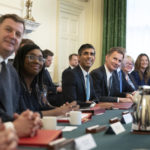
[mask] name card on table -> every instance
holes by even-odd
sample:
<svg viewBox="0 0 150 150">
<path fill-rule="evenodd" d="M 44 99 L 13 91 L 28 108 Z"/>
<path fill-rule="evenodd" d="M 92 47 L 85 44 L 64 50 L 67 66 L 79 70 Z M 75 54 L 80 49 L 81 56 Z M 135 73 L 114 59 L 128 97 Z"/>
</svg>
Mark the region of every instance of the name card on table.
<svg viewBox="0 0 150 150">
<path fill-rule="evenodd" d="M 91 134 L 87 134 L 83 136 L 81 136 L 75 139 L 76 149 L 81 150 L 85 149 L 84 150 L 92 149 L 96 147 L 96 144 Z"/>
<path fill-rule="evenodd" d="M 122 117 L 121 122 L 126 124 L 131 123 L 132 123 L 133 119 L 131 113 L 127 113 L 129 114 L 124 114 Z"/>
<path fill-rule="evenodd" d="M 86 129 L 86 133 L 95 133 L 100 132 L 106 130 L 106 126 L 95 125 L 87 128 Z"/>
<path fill-rule="evenodd" d="M 125 131 L 125 129 L 121 123 L 119 122 L 115 122 L 117 123 L 110 124 L 110 126 L 106 132 L 106 134 L 116 134 L 117 135 Z"/>
<path fill-rule="evenodd" d="M 111 119 L 110 118 L 109 123 L 115 123 L 120 121 L 121 120 L 117 117 L 115 117 Z"/>
</svg>

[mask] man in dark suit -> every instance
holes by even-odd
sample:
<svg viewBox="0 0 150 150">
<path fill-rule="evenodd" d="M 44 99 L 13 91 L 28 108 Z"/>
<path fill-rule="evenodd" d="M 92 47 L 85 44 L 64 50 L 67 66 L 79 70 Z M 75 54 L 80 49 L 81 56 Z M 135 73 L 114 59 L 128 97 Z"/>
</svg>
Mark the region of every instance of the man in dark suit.
<svg viewBox="0 0 150 150">
<path fill-rule="evenodd" d="M 78 67 L 78 54 L 74 53 L 70 55 L 69 56 L 69 67 L 64 70 L 64 72 L 69 70 L 72 69 L 74 69 L 77 65 Z"/>
<path fill-rule="evenodd" d="M 62 81 L 62 85 L 64 97 L 65 101 L 72 102 L 70 101 L 76 100 L 79 105 L 81 106 L 87 103 L 92 103 L 93 100 L 97 100 L 95 94 L 91 77 L 89 75 L 89 70 L 90 68 L 93 64 L 95 60 L 95 51 L 94 47 L 90 44 L 85 44 L 81 46 L 78 51 L 79 65 L 73 69 L 68 71 L 63 74 Z M 88 82 L 88 87 L 87 85 Z M 88 88 L 88 92 L 87 90 Z"/>
<path fill-rule="evenodd" d="M 118 79 L 117 70 L 118 66 L 119 68 L 124 57 L 124 52 L 123 54 L 122 48 L 118 47 L 113 47 L 115 48 L 111 48 L 109 52 L 107 54 L 105 60 L 105 64 L 102 66 L 96 69 L 91 72 L 91 76 L 93 80 L 94 87 L 96 94 L 96 96 L 101 100 L 99 101 L 116 102 L 132 102 L 133 96 L 132 98 L 131 94 L 125 93 L 128 91 L 133 92 L 133 90 L 125 80 L 126 79 L 122 78 L 122 93 L 120 93 L 120 84 Z"/>
<path fill-rule="evenodd" d="M 44 84 L 48 86 L 46 87 L 49 89 L 47 89 L 49 94 L 48 95 L 48 100 L 50 104 L 56 106 L 60 106 L 64 103 L 62 93 L 62 87 L 60 86 L 56 86 L 53 82 L 49 72 L 48 72 L 47 68 L 50 67 L 50 66 L 52 63 L 53 58 L 54 54 L 53 52 L 47 49 L 46 49 L 44 50 L 43 51 L 43 56 L 45 60 L 45 69 L 43 74 Z"/>
<path fill-rule="evenodd" d="M 17 134 L 19 137 L 28 136 L 33 136 L 36 132 L 39 127 L 41 121 L 40 120 L 39 114 L 35 113 L 32 112 L 28 110 L 19 115 L 15 114 L 15 118 L 13 114 L 17 111 L 19 102 L 21 100 L 20 93 L 20 87 L 18 75 L 12 65 L 8 63 L 8 57 L 14 52 L 18 49 L 20 43 L 23 36 L 24 30 L 25 29 L 24 20 L 18 16 L 14 14 L 7 14 L 0 17 L 0 117 L 4 122 L 7 121 L 14 121 L 12 122 L 5 123 L 5 126 L 10 127 L 10 126 L 16 129 Z"/>
<path fill-rule="evenodd" d="M 62 73 L 62 79 L 64 75 L 64 74 L 70 70 L 76 68 L 74 67 L 78 66 L 78 54 L 72 53 L 74 54 L 69 55 L 69 67 L 65 69 Z"/>
</svg>

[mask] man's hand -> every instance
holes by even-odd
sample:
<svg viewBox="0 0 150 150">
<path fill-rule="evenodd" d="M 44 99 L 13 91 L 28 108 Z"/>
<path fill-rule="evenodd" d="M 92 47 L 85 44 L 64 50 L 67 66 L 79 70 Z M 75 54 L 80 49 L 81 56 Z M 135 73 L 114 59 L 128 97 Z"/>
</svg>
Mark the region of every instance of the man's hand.
<svg viewBox="0 0 150 150">
<path fill-rule="evenodd" d="M 79 110 L 79 105 L 77 105 L 76 101 L 72 101 L 74 102 L 68 103 L 68 102 L 59 107 L 55 108 L 54 110 L 55 112 L 54 111 L 55 116 L 64 115 L 68 112 L 74 110 Z"/>
<path fill-rule="evenodd" d="M 103 102 L 98 104 L 100 108 L 108 109 L 112 109 L 114 105 L 113 103 Z"/>
<path fill-rule="evenodd" d="M 17 118 L 13 123 L 14 125 L 18 136 L 21 137 L 34 136 L 39 128 L 41 127 L 42 123 L 40 119 L 40 117 L 37 113 L 33 113 L 32 111 L 27 110 L 17 117 Z"/>
<path fill-rule="evenodd" d="M 0 150 L 13 150 L 17 147 L 18 139 L 17 135 L 15 131 L 16 130 L 10 129 L 5 129 L 4 125 L 2 123 L 0 126 Z"/>
<path fill-rule="evenodd" d="M 58 93 L 62 92 L 62 87 L 60 86 L 58 86 L 56 90 L 58 91 L 56 92 L 60 92 Z"/>
<path fill-rule="evenodd" d="M 131 100 L 133 103 L 133 95 L 128 93 L 127 95 L 126 93 L 126 98 L 132 99 Z"/>
<path fill-rule="evenodd" d="M 119 102 L 134 102 L 130 99 L 132 98 L 120 98 L 119 96 Z"/>
</svg>

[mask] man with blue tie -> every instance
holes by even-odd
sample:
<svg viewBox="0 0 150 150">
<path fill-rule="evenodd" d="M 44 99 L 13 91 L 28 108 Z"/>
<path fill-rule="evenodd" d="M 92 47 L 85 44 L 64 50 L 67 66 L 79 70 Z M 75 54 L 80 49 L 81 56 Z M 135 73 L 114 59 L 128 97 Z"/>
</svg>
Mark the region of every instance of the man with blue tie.
<svg viewBox="0 0 150 150">
<path fill-rule="evenodd" d="M 114 47 L 110 49 L 105 58 L 105 64 L 102 66 L 92 71 L 91 74 L 93 81 L 94 86 L 96 94 L 96 96 L 101 100 L 99 101 L 114 102 L 132 102 L 133 98 L 131 95 L 132 94 L 125 93 L 128 91 L 133 92 L 133 90 L 126 81 L 122 83 L 120 88 L 120 84 L 118 76 L 117 71 L 116 71 L 120 66 L 124 57 L 124 53 L 121 47 Z"/>
<path fill-rule="evenodd" d="M 94 47 L 90 44 L 85 44 L 81 46 L 78 51 L 79 65 L 75 68 L 71 70 L 67 71 L 67 73 L 64 73 L 63 77 L 62 78 L 62 85 L 64 97 L 65 101 L 72 102 L 70 101 L 76 100 L 78 104 L 82 107 L 83 105 L 92 103 L 92 101 L 96 101 L 97 100 L 95 94 L 94 88 L 93 85 L 92 80 L 89 74 L 89 70 L 93 64 L 95 60 L 95 51 Z"/>
</svg>

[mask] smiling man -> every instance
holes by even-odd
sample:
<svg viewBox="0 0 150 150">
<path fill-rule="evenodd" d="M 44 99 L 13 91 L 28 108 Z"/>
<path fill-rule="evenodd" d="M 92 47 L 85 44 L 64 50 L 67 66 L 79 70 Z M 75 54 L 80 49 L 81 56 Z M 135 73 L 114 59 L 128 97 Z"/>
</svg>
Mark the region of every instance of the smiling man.
<svg viewBox="0 0 150 150">
<path fill-rule="evenodd" d="M 19 79 L 17 73 L 11 64 L 8 63 L 8 58 L 11 54 L 17 50 L 22 39 L 24 32 L 25 27 L 24 20 L 15 14 L 7 14 L 0 17 L 0 117 L 4 122 L 9 121 L 14 121 L 5 123 L 6 128 L 11 126 L 11 127 L 16 129 L 16 132 L 19 137 L 30 136 L 32 136 L 36 134 L 36 132 L 40 126 L 41 125 L 41 121 L 39 115 L 28 110 L 19 115 L 15 114 L 14 114 L 17 110 L 21 99 L 20 94 L 20 88 Z"/>
<path fill-rule="evenodd" d="M 95 51 L 94 47 L 90 44 L 84 44 L 79 48 L 78 53 L 79 65 L 75 68 L 69 71 L 63 75 L 62 80 L 62 84 L 64 97 L 65 101 L 71 102 L 74 100 L 76 100 L 79 105 L 82 106 L 86 103 L 92 103 L 93 100 L 96 101 L 96 98 L 93 85 L 92 80 L 89 74 L 89 70 L 93 64 L 95 60 Z"/>
<path fill-rule="evenodd" d="M 131 95 L 126 93 L 120 93 L 119 81 L 118 78 L 116 70 L 120 67 L 121 64 L 124 57 L 123 48 L 119 47 L 114 47 L 110 49 L 105 58 L 105 64 L 102 66 L 92 71 L 91 74 L 93 81 L 94 86 L 96 94 L 96 96 L 101 100 L 99 101 L 112 102 L 132 102 Z M 128 82 L 123 82 L 123 91 L 127 91 L 124 89 L 127 89 L 132 92 L 134 90 L 126 83 Z"/>
</svg>

